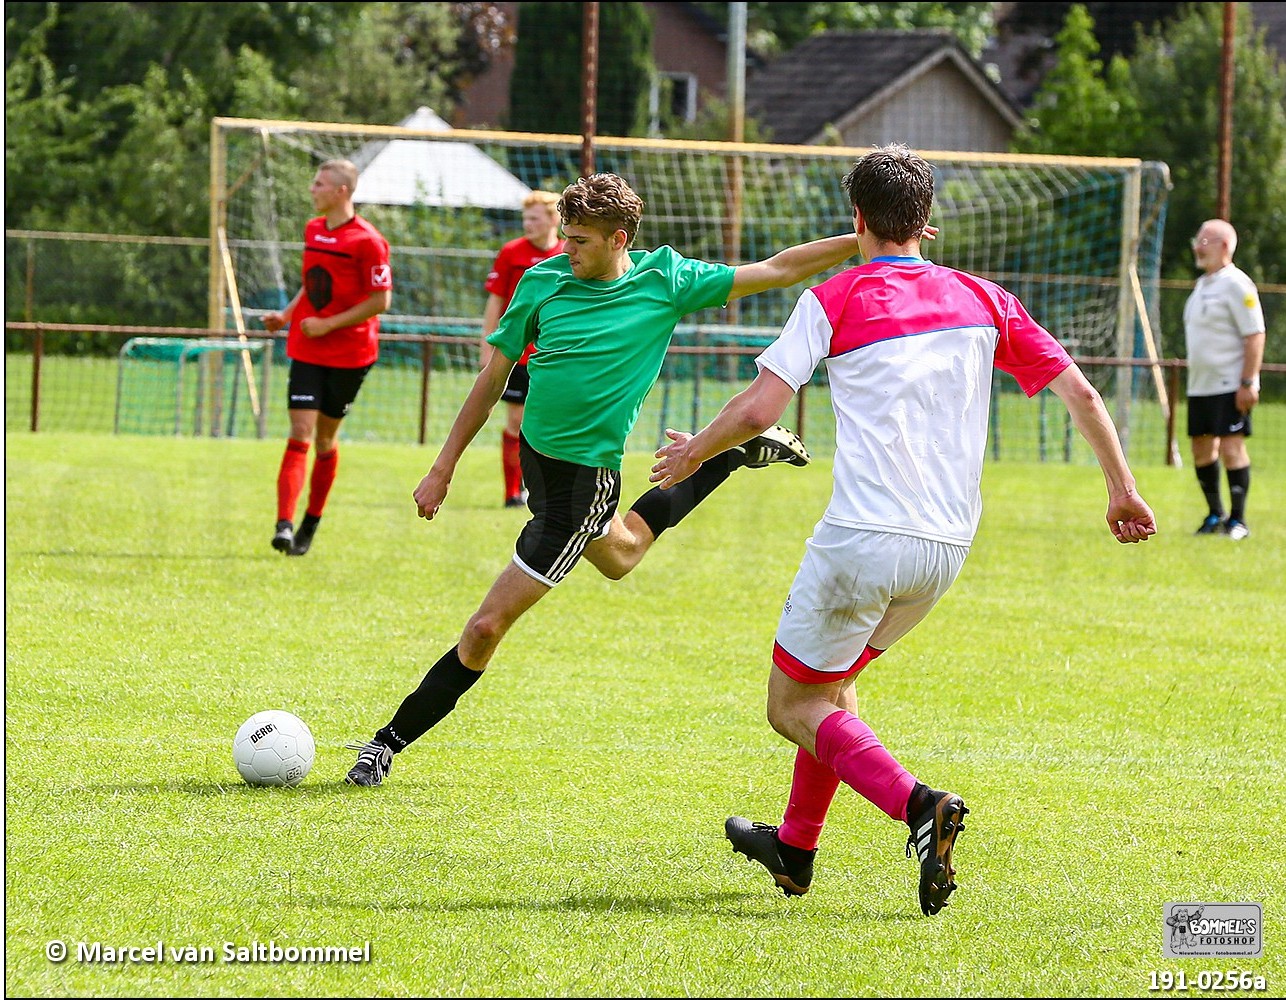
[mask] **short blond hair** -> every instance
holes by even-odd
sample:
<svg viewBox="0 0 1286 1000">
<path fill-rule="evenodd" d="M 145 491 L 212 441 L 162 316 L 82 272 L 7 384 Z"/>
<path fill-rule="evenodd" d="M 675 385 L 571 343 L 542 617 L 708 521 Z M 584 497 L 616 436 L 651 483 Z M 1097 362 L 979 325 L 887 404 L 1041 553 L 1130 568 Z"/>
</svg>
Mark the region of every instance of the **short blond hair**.
<svg viewBox="0 0 1286 1000">
<path fill-rule="evenodd" d="M 326 170 L 338 179 L 340 183 L 349 189 L 350 194 L 354 192 L 356 187 L 359 173 L 357 166 L 351 161 L 346 159 L 329 159 L 319 165 L 318 170 Z"/>
<path fill-rule="evenodd" d="M 524 197 L 522 203 L 522 208 L 526 208 L 536 205 L 541 205 L 553 211 L 556 207 L 560 197 L 557 193 L 545 190 L 533 190 Z"/>
</svg>

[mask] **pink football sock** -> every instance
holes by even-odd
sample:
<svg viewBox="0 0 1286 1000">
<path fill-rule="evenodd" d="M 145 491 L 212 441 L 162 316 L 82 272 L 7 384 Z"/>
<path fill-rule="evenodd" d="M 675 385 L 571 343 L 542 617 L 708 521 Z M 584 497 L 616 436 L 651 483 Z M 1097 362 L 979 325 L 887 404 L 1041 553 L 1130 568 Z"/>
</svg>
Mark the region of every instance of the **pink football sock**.
<svg viewBox="0 0 1286 1000">
<path fill-rule="evenodd" d="M 840 783 L 839 777 L 832 768 L 823 764 L 801 747 L 797 750 L 790 798 L 777 836 L 783 843 L 805 850 L 812 850 L 817 847 L 828 810 Z"/>
<path fill-rule="evenodd" d="M 816 737 L 817 759 L 835 771 L 839 778 L 894 819 L 905 821 L 907 803 L 917 781 L 883 746 L 870 728 L 862 720 L 843 710 L 838 710 L 826 718 L 819 727 Z"/>
</svg>

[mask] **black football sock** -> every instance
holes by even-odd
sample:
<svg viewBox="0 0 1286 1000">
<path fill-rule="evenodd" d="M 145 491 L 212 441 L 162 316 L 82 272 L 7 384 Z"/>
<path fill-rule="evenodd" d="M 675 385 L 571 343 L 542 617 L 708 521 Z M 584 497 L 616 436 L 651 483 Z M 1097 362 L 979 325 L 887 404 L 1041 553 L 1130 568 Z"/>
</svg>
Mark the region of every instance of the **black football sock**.
<svg viewBox="0 0 1286 1000">
<path fill-rule="evenodd" d="M 1223 507 L 1220 494 L 1220 481 L 1219 477 L 1220 467 L 1218 460 L 1210 464 L 1196 467 L 1195 473 L 1204 496 L 1207 502 L 1210 516 L 1223 517 Z"/>
<path fill-rule="evenodd" d="M 375 739 L 386 744 L 398 752 L 420 737 L 454 709 L 459 699 L 481 676 L 483 672 L 470 669 L 461 662 L 457 645 L 442 656 L 426 674 L 417 689 L 405 698 L 389 724 L 375 734 Z"/>
<path fill-rule="evenodd" d="M 1230 519 L 1244 521 L 1245 506 L 1250 483 L 1250 465 L 1239 469 L 1229 469 L 1225 472 L 1230 491 Z"/>
<path fill-rule="evenodd" d="M 933 801 L 930 788 L 921 782 L 916 782 L 908 800 L 906 812 L 908 825 L 913 823 L 916 818 L 932 805 Z"/>
<path fill-rule="evenodd" d="M 739 449 L 731 449 L 704 462 L 691 477 L 673 487 L 663 490 L 656 486 L 637 499 L 631 509 L 645 521 L 655 537 L 659 537 L 663 531 L 676 525 L 722 483 L 740 463 L 741 453 Z"/>
<path fill-rule="evenodd" d="M 783 842 L 780 837 L 775 835 L 778 852 L 782 860 L 791 868 L 797 868 L 808 863 L 811 858 L 816 854 L 816 849 L 803 849 Z"/>
</svg>

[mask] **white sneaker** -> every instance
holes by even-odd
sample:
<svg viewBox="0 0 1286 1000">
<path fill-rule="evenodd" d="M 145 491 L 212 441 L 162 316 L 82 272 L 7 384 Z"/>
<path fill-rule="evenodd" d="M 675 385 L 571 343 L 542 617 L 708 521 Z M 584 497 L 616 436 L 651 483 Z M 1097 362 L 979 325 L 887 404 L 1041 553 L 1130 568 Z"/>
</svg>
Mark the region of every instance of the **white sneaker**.
<svg viewBox="0 0 1286 1000">
<path fill-rule="evenodd" d="M 1230 539 L 1237 541 L 1247 538 L 1250 534 L 1250 530 L 1244 522 L 1238 520 L 1230 519 L 1226 522 L 1225 528 L 1225 532 Z"/>
</svg>

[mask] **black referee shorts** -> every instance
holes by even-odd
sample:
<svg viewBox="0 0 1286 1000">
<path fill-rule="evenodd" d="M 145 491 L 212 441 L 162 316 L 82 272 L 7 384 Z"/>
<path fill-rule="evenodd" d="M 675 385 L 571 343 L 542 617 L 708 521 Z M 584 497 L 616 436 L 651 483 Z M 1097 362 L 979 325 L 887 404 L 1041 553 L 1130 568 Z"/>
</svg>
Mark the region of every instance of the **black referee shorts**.
<svg viewBox="0 0 1286 1000">
<path fill-rule="evenodd" d="M 1189 437 L 1206 436 L 1225 437 L 1231 435 L 1241 435 L 1247 438 L 1251 437 L 1251 415 L 1238 410 L 1236 406 L 1236 392 L 1210 396 L 1188 396 L 1187 432 Z"/>
<path fill-rule="evenodd" d="M 608 532 L 620 500 L 621 478 L 618 470 L 585 466 L 548 457 L 534 450 L 520 433 L 520 459 L 524 483 L 529 493 L 527 503 L 532 515 L 516 542 L 514 562 L 531 577 L 553 587 L 570 572 L 590 542 Z"/>
</svg>

